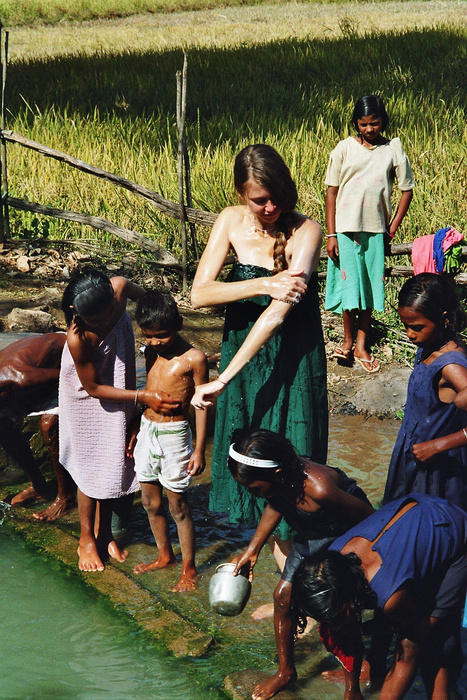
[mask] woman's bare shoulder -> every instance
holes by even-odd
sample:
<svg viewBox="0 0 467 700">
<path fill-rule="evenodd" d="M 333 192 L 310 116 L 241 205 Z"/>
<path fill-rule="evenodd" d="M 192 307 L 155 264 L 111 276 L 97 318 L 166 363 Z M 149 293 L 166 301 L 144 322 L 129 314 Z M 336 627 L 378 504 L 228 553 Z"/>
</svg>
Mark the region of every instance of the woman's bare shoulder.
<svg viewBox="0 0 467 700">
<path fill-rule="evenodd" d="M 298 212 L 294 212 L 295 220 L 293 226 L 293 233 L 308 234 L 308 233 L 322 235 L 322 230 L 320 225 L 314 220 Z"/>
<path fill-rule="evenodd" d="M 241 205 L 237 205 L 224 208 L 219 214 L 216 221 L 221 221 L 225 224 L 234 226 L 240 221 L 242 221 L 245 215 L 245 207 Z"/>
</svg>

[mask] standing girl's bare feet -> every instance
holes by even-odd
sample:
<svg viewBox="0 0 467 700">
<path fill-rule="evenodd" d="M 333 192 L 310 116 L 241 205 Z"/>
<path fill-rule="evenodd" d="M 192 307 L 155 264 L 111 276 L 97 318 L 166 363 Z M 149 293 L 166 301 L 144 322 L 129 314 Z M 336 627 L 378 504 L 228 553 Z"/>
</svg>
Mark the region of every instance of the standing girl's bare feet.
<svg viewBox="0 0 467 700">
<path fill-rule="evenodd" d="M 31 484 L 25 489 L 12 497 L 10 501 L 10 506 L 27 505 L 35 500 L 43 498 L 36 490 Z"/>
<path fill-rule="evenodd" d="M 197 575 L 192 578 L 181 576 L 178 582 L 171 590 L 173 592 L 182 592 L 193 591 L 197 589 L 197 583 L 199 576 Z"/>
<path fill-rule="evenodd" d="M 128 555 L 128 550 L 121 550 L 113 539 L 108 545 L 107 549 L 110 556 L 118 561 L 122 563 L 127 559 Z"/>
<path fill-rule="evenodd" d="M 190 563 L 186 565 L 182 564 L 182 569 L 179 581 L 171 590 L 174 592 L 183 592 L 192 591 L 196 589 L 197 585 L 197 581 L 199 577 L 195 565 Z"/>
<path fill-rule="evenodd" d="M 104 565 L 98 553 L 96 544 L 94 540 L 80 541 L 77 551 L 79 558 L 79 570 L 87 572 L 99 572 L 104 571 Z"/>
</svg>

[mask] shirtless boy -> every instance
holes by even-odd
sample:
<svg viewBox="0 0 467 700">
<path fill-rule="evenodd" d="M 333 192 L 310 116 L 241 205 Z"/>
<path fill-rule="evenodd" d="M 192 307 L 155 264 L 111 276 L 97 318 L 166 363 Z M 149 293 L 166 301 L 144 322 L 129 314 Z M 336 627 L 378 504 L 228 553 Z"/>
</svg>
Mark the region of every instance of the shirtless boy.
<svg viewBox="0 0 467 700">
<path fill-rule="evenodd" d="M 174 301 L 168 293 L 154 290 L 145 293 L 139 300 L 135 316 L 147 343 L 145 352 L 147 376 L 146 390 L 164 390 L 180 403 L 180 408 L 175 415 L 163 415 L 147 407 L 141 419 L 141 426 L 138 434 L 130 439 L 129 448 L 130 454 L 134 447 L 135 469 L 142 489 L 142 503 L 148 515 L 149 521 L 158 549 L 158 556 L 152 563 L 142 563 L 133 568 L 136 574 L 164 568 L 175 564 L 175 557 L 169 537 L 168 522 L 162 499 L 162 488 L 166 489 L 170 512 L 177 526 L 182 557 L 182 568 L 180 578 L 172 591 L 183 592 L 195 589 L 198 575 L 195 564 L 195 530 L 187 498 L 187 491 L 193 477 L 203 472 L 205 465 L 206 411 L 195 410 L 196 428 L 196 445 L 193 451 L 190 428 L 187 421 L 191 399 L 197 386 L 206 382 L 208 378 L 208 368 L 205 354 L 192 346 L 179 335 L 182 325 L 182 319 Z"/>
</svg>

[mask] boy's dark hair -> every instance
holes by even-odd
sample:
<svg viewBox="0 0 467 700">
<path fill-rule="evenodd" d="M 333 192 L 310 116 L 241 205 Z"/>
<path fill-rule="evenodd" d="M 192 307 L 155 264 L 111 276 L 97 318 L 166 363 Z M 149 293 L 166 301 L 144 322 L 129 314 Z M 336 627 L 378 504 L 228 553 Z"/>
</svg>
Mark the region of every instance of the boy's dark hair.
<svg viewBox="0 0 467 700">
<path fill-rule="evenodd" d="M 446 276 L 433 273 L 425 272 L 408 279 L 400 290 L 398 302 L 400 307 L 411 307 L 433 322 L 442 333 L 442 337 L 455 337 L 466 325 L 466 317 L 454 284 Z"/>
<path fill-rule="evenodd" d="M 71 324 L 74 315 L 76 314 L 82 318 L 91 318 L 104 312 L 112 303 L 114 299 L 114 291 L 109 278 L 102 272 L 96 269 L 90 268 L 85 268 L 82 272 L 73 277 L 65 289 L 62 299 L 62 309 L 64 313 L 67 325 Z"/>
<path fill-rule="evenodd" d="M 358 125 L 358 119 L 372 115 L 381 118 L 382 122 L 382 131 L 386 130 L 389 120 L 382 98 L 376 95 L 365 95 L 359 98 L 355 104 L 352 116 L 352 121 L 358 133 L 359 132 Z"/>
<path fill-rule="evenodd" d="M 168 292 L 157 290 L 151 290 L 146 292 L 139 298 L 135 315 L 136 320 L 141 329 L 148 329 L 157 326 L 162 329 L 178 331 L 182 325 L 182 320 L 176 304 L 173 298 Z"/>
</svg>

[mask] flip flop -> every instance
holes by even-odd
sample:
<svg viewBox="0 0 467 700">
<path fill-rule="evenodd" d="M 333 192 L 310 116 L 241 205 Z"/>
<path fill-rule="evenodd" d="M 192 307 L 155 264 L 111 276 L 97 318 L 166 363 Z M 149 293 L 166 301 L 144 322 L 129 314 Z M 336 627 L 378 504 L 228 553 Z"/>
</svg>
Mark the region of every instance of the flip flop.
<svg viewBox="0 0 467 700">
<path fill-rule="evenodd" d="M 375 373 L 379 371 L 381 367 L 381 365 L 379 361 L 371 355 L 369 359 L 367 360 L 354 355 L 354 360 L 368 373 Z M 370 366 L 376 361 L 377 365 L 374 367 Z"/>
<path fill-rule="evenodd" d="M 332 353 L 331 357 L 335 359 L 340 360 L 347 362 L 351 362 L 352 360 L 352 349 L 346 350 L 345 351 L 342 347 L 338 346 L 336 347 L 335 347 Z"/>
</svg>

